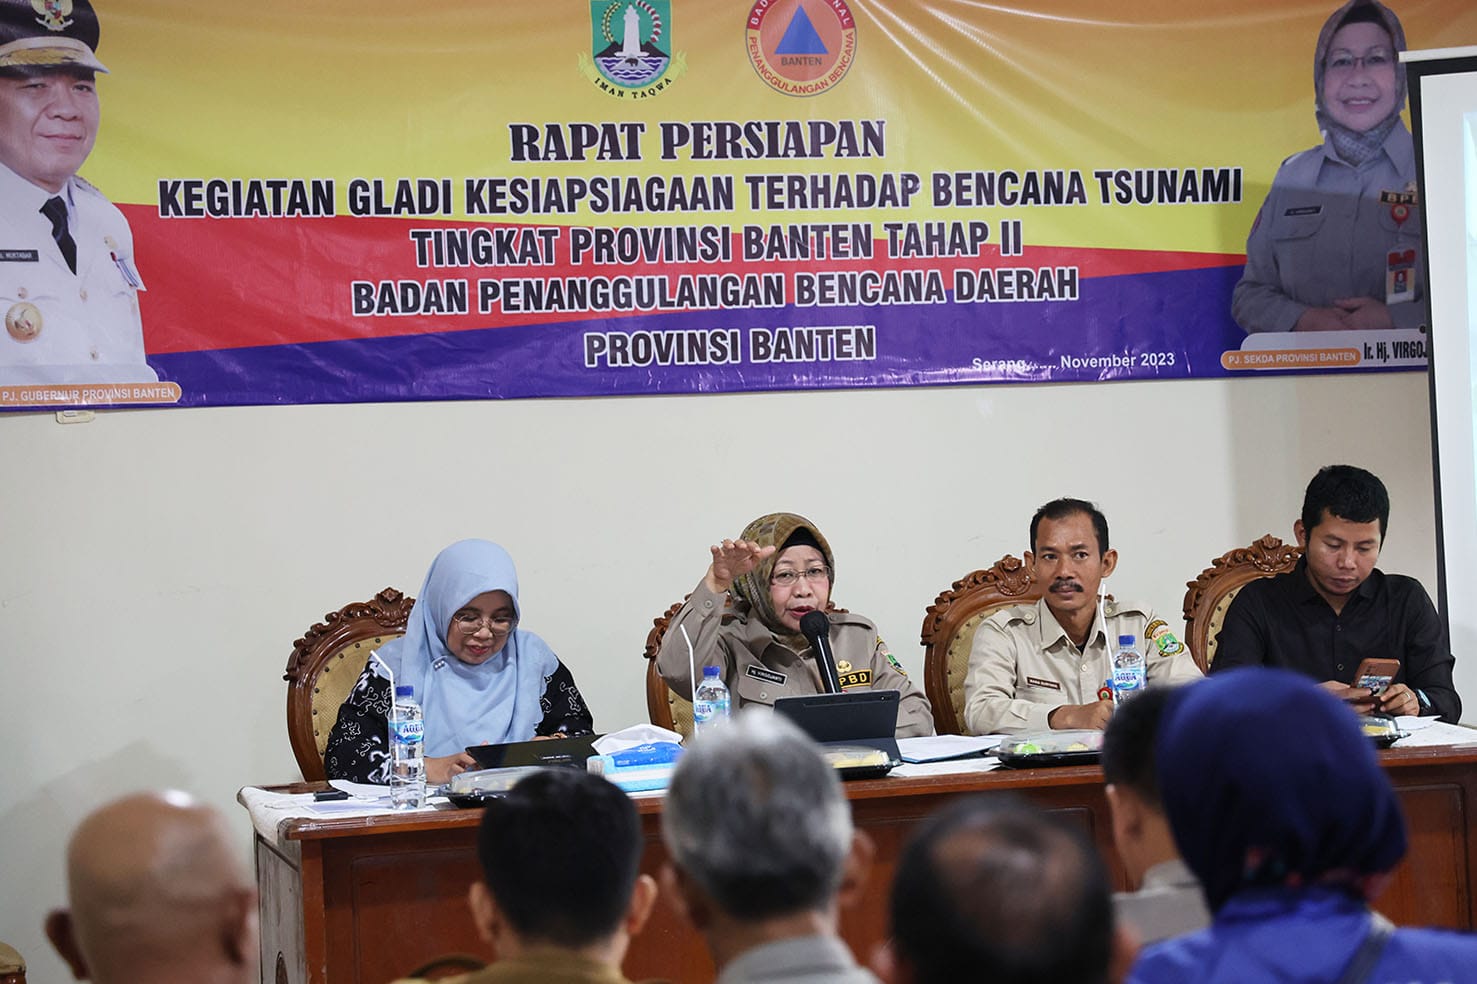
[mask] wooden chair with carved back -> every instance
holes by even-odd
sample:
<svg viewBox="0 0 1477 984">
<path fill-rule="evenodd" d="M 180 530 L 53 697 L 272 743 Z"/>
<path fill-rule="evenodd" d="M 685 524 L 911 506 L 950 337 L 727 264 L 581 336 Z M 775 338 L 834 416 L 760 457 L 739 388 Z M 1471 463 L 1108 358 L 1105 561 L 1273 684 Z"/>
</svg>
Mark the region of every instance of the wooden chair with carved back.
<svg viewBox="0 0 1477 984">
<path fill-rule="evenodd" d="M 681 601 L 675 602 L 660 616 L 653 620 L 653 627 L 648 634 L 643 654 L 647 661 L 646 684 L 648 714 L 651 724 L 679 732 L 685 740 L 692 732 L 692 703 L 669 688 L 658 671 L 656 657 L 672 620 L 686 601 L 686 597 Z M 828 602 L 826 612 L 846 612 Z"/>
<path fill-rule="evenodd" d="M 921 631 L 921 643 L 925 647 L 924 676 L 925 691 L 932 707 L 936 730 L 941 734 L 964 734 L 964 684 L 975 631 L 983 620 L 1002 608 L 1038 601 L 1042 591 L 1029 576 L 1023 560 L 1008 554 L 987 569 L 977 570 L 954 582 L 950 589 L 941 593 L 926 612 Z"/>
<path fill-rule="evenodd" d="M 288 730 L 293 751 L 305 780 L 324 781 L 323 752 L 340 708 L 366 664 L 371 651 L 404 634 L 414 600 L 393 588 L 385 588 L 368 601 L 350 603 L 312 626 L 294 645 L 283 679 L 289 683 L 286 706 Z"/>
<path fill-rule="evenodd" d="M 1183 612 L 1187 626 L 1187 642 L 1197 665 L 1207 673 L 1215 657 L 1218 636 L 1231 603 L 1240 589 L 1253 580 L 1293 570 L 1303 550 L 1295 544 L 1286 544 L 1279 538 L 1269 533 L 1245 547 L 1234 548 L 1217 558 L 1193 580 L 1189 581 L 1183 604 Z"/>
<path fill-rule="evenodd" d="M 656 660 L 663 639 L 672 619 L 685 603 L 685 598 L 668 607 L 665 612 L 653 621 L 653 627 L 648 634 L 643 654 L 647 661 L 646 688 L 649 721 L 654 725 L 678 732 L 686 739 L 692 732 L 692 705 L 690 700 L 683 698 L 669 688 L 658 671 Z"/>
</svg>

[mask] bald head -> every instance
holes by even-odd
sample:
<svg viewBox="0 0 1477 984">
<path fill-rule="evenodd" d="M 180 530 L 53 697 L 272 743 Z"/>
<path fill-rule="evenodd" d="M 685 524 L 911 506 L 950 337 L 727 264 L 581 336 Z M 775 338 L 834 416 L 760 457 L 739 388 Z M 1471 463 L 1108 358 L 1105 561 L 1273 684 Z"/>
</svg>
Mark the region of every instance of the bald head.
<svg viewBox="0 0 1477 984">
<path fill-rule="evenodd" d="M 72 835 L 67 856 L 69 912 L 52 913 L 47 931 L 78 979 L 112 982 L 191 980 L 235 982 L 255 979 L 256 957 L 255 890 L 231 848 L 229 832 L 218 812 L 179 793 L 144 793 L 114 801 L 88 816 Z"/>
</svg>

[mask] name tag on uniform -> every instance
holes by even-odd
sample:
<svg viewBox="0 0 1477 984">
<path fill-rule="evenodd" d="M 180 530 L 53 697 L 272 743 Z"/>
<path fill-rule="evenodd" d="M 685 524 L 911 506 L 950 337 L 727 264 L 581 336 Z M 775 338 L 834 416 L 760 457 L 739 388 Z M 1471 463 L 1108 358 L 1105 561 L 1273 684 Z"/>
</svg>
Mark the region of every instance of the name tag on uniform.
<svg viewBox="0 0 1477 984">
<path fill-rule="evenodd" d="M 1061 691 L 1061 684 L 1055 681 L 1027 676 L 1026 681 L 1028 686 L 1036 687 L 1058 691 Z"/>
<path fill-rule="evenodd" d="M 1284 215 L 1290 216 L 1316 215 L 1321 213 L 1322 209 L 1322 205 L 1304 206 L 1292 207 L 1285 210 Z"/>
<path fill-rule="evenodd" d="M 782 686 L 786 683 L 787 675 L 756 664 L 751 664 L 745 668 L 745 675 L 752 678 L 778 686 Z"/>
<path fill-rule="evenodd" d="M 39 262 L 39 251 L 23 249 L 0 249 L 0 262 Z"/>
<path fill-rule="evenodd" d="M 1402 250 L 1395 250 L 1387 253 L 1386 300 L 1387 305 L 1411 301 L 1415 299 L 1415 268 L 1417 256 L 1414 247 Z"/>
</svg>

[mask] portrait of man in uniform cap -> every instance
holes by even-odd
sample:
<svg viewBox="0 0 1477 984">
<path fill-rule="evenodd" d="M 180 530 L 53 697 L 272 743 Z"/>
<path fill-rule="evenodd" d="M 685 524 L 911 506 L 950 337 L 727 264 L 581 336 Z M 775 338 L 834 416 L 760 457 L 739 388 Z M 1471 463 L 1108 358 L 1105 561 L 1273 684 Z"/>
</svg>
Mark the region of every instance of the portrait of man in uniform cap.
<svg viewBox="0 0 1477 984">
<path fill-rule="evenodd" d="M 0 0 L 0 306 L 6 329 L 0 337 L 0 384 L 155 382 L 158 377 L 145 360 L 138 294 L 145 287 L 135 264 L 132 235 L 125 217 L 103 194 L 77 174 L 95 144 L 101 118 L 96 76 L 109 70 L 98 60 L 99 23 L 89 0 Z"/>
</svg>

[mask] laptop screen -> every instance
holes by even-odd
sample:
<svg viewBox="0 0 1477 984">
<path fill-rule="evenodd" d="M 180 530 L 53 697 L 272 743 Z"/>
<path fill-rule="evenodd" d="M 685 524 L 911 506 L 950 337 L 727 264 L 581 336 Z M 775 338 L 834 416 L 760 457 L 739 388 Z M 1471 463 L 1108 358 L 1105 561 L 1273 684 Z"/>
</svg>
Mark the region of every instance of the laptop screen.
<svg viewBox="0 0 1477 984">
<path fill-rule="evenodd" d="M 790 719 L 815 740 L 821 743 L 847 742 L 868 744 L 883 739 L 891 742 L 895 735 L 900 696 L 898 690 L 862 690 L 842 693 L 783 697 L 776 700 L 774 706 L 775 712 Z"/>
<path fill-rule="evenodd" d="M 584 769 L 588 758 L 597 754 L 592 744 L 599 736 L 594 734 L 580 737 L 547 739 L 512 743 L 469 746 L 466 750 L 476 761 L 479 769 L 500 768 L 519 766 L 568 766 Z"/>
</svg>

